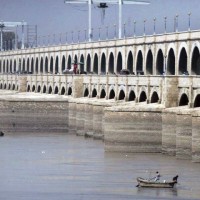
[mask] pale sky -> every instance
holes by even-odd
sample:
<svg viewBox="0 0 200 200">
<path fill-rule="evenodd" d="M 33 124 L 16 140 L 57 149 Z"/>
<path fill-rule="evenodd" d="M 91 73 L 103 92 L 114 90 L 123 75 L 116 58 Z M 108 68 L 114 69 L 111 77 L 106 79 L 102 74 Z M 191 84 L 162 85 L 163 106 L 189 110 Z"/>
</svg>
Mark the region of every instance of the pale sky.
<svg viewBox="0 0 200 200">
<path fill-rule="evenodd" d="M 80 29 L 84 34 L 84 30 L 88 28 L 88 9 L 87 5 L 74 5 L 64 4 L 64 0 L 0 0 L 0 20 L 5 21 L 25 21 L 29 24 L 33 24 L 38 26 L 38 35 L 44 36 L 45 35 L 65 33 L 67 32 L 71 33 L 72 30 L 77 33 Z M 184 31 L 188 29 L 188 13 L 191 12 L 191 29 L 200 29 L 200 0 L 148 0 L 152 4 L 143 6 L 135 5 L 123 5 L 123 24 L 126 23 L 126 33 L 133 36 L 133 21 L 136 20 L 136 35 L 142 35 L 144 28 L 143 22 L 146 18 L 146 34 L 153 34 L 153 18 L 156 17 L 156 33 L 164 33 L 164 17 L 167 16 L 167 32 L 172 32 L 174 29 L 174 16 L 178 13 L 178 24 L 179 30 Z M 92 26 L 98 35 L 98 27 L 102 27 L 102 32 L 106 32 L 106 26 L 109 26 L 109 34 L 114 33 L 114 24 L 118 24 L 118 5 L 110 5 L 106 10 L 104 24 L 102 24 L 100 9 L 96 6 L 92 6 Z"/>
</svg>

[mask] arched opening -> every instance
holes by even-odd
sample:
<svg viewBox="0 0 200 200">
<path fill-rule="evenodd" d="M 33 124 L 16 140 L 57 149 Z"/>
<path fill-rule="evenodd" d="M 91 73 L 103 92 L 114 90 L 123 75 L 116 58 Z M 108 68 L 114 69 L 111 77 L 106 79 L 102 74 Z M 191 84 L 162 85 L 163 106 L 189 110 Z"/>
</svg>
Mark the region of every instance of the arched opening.
<svg viewBox="0 0 200 200">
<path fill-rule="evenodd" d="M 70 54 L 68 57 L 67 65 L 67 69 L 71 69 L 72 64 L 72 60 Z"/>
<path fill-rule="evenodd" d="M 88 97 L 89 93 L 89 91 L 87 87 L 84 92 L 84 97 Z"/>
<path fill-rule="evenodd" d="M 9 83 L 8 88 L 9 91 L 11 89 L 11 85 Z"/>
<path fill-rule="evenodd" d="M 65 88 L 63 86 L 61 90 L 61 95 L 65 95 Z"/>
<path fill-rule="evenodd" d="M 28 57 L 27 64 L 27 72 L 30 72 L 30 61 Z"/>
<path fill-rule="evenodd" d="M 104 89 L 102 89 L 100 94 L 100 98 L 105 98 L 106 97 L 106 93 Z"/>
<path fill-rule="evenodd" d="M 162 75 L 164 71 L 163 72 L 164 60 L 164 56 L 161 49 L 158 51 L 156 63 L 156 75 Z"/>
<path fill-rule="evenodd" d="M 63 56 L 62 59 L 62 71 L 64 71 L 65 70 L 66 62 L 65 56 Z"/>
<path fill-rule="evenodd" d="M 87 67 L 87 72 L 91 72 L 91 59 L 90 54 L 88 54 L 87 59 L 86 65 Z"/>
<path fill-rule="evenodd" d="M 32 57 L 31 62 L 31 72 L 34 73 L 34 59 Z"/>
<path fill-rule="evenodd" d="M 192 62 L 191 71 L 192 75 L 199 75 L 200 73 L 200 66 L 199 68 L 200 64 L 200 55 L 199 50 L 196 46 L 193 51 L 192 58 Z"/>
<path fill-rule="evenodd" d="M 13 84 L 12 89 L 13 90 L 15 90 L 15 84 Z"/>
<path fill-rule="evenodd" d="M 27 90 L 27 92 L 30 92 L 30 85 L 28 85 Z"/>
<path fill-rule="evenodd" d="M 41 58 L 40 63 L 40 73 L 43 73 L 43 58 Z"/>
<path fill-rule="evenodd" d="M 73 88 L 69 87 L 67 95 L 72 95 L 72 89 Z"/>
<path fill-rule="evenodd" d="M 18 68 L 18 72 L 22 73 L 21 72 L 21 59 L 19 59 Z M 7 68 L 6 71 L 4 72 L 7 72 Z"/>
<path fill-rule="evenodd" d="M 59 71 L 59 68 L 58 70 L 59 66 L 59 60 L 58 56 L 56 56 L 55 69 L 55 73 L 56 75 Z"/>
<path fill-rule="evenodd" d="M 109 58 L 109 62 L 108 71 L 110 74 L 114 74 L 114 56 L 112 52 L 111 51 Z"/>
<path fill-rule="evenodd" d="M 120 72 L 122 69 L 122 56 L 121 52 L 118 53 L 117 62 L 117 73 L 121 73 Z"/>
<path fill-rule="evenodd" d="M 120 90 L 119 96 L 118 100 L 124 100 L 125 96 L 125 94 L 123 90 Z"/>
<path fill-rule="evenodd" d="M 137 59 L 136 68 L 136 72 L 138 73 L 143 72 L 143 56 L 141 50 L 138 52 Z"/>
<path fill-rule="evenodd" d="M 110 99 L 114 99 L 115 97 L 115 93 L 113 89 L 110 91 L 109 98 Z"/>
<path fill-rule="evenodd" d="M 167 64 L 167 74 L 171 75 L 175 75 L 175 57 L 174 50 L 171 48 L 168 55 Z"/>
<path fill-rule="evenodd" d="M 45 61 L 45 73 L 48 73 L 48 58 L 46 56 Z"/>
<path fill-rule="evenodd" d="M 7 87 L 6 83 L 5 85 L 4 83 L 4 89 L 8 88 Z"/>
<path fill-rule="evenodd" d="M 101 59 L 101 74 L 106 74 L 106 58 L 104 53 L 103 52 Z"/>
<path fill-rule="evenodd" d="M 41 90 L 41 86 L 39 84 L 37 91 L 39 94 Z"/>
<path fill-rule="evenodd" d="M 3 86 L 1 82 L 0 87 L 0 89 L 3 89 Z"/>
<path fill-rule="evenodd" d="M 23 59 L 22 68 L 22 72 L 25 72 L 25 59 Z"/>
<path fill-rule="evenodd" d="M 180 99 L 179 106 L 183 106 L 188 105 L 189 101 L 188 97 L 185 93 L 183 94 L 182 95 Z"/>
<path fill-rule="evenodd" d="M 127 66 L 127 68 L 132 74 L 133 70 L 133 56 L 131 50 L 128 55 Z"/>
<path fill-rule="evenodd" d="M 38 73 L 38 64 L 39 66 L 38 62 L 38 58 L 36 58 L 36 59 L 35 72 Z"/>
<path fill-rule="evenodd" d="M 49 89 L 48 94 L 52 94 L 52 87 L 50 85 Z"/>
<path fill-rule="evenodd" d="M 10 60 L 10 68 L 9 70 L 12 74 L 12 60 Z"/>
<path fill-rule="evenodd" d="M 146 74 L 148 75 L 152 75 L 153 73 L 153 55 L 151 50 L 149 50 L 147 55 L 146 66 Z"/>
<path fill-rule="evenodd" d="M 54 92 L 54 94 L 58 94 L 59 91 L 57 86 L 56 85 Z"/>
<path fill-rule="evenodd" d="M 135 97 L 135 93 L 132 89 L 130 92 L 128 101 L 135 101 L 136 95 Z"/>
<path fill-rule="evenodd" d="M 51 57 L 50 62 L 50 73 L 53 73 L 53 57 Z"/>
<path fill-rule="evenodd" d="M 141 93 L 139 98 L 139 102 L 145 102 L 147 98 L 146 94 L 143 90 L 142 93 Z"/>
<path fill-rule="evenodd" d="M 153 92 L 151 99 L 151 101 L 149 102 L 154 103 L 158 103 L 159 99 L 159 97 L 157 93 L 158 92 Z"/>
<path fill-rule="evenodd" d="M 14 60 L 14 72 L 16 72 L 16 68 L 17 64 L 16 65 L 16 60 Z"/>
<path fill-rule="evenodd" d="M 81 55 L 80 62 L 80 72 L 84 72 L 84 57 L 85 56 Z"/>
<path fill-rule="evenodd" d="M 35 85 L 33 85 L 32 88 L 32 92 L 35 92 Z"/>
<path fill-rule="evenodd" d="M 43 91 L 44 95 L 46 92 L 46 86 L 44 84 Z"/>
<path fill-rule="evenodd" d="M 194 107 L 200 107 L 200 94 L 198 94 L 195 99 L 194 103 Z"/>
<path fill-rule="evenodd" d="M 185 48 L 182 48 L 180 55 L 179 62 L 179 74 L 183 74 L 187 73 L 187 54 Z"/>
<path fill-rule="evenodd" d="M 96 97 L 97 95 L 97 90 L 95 89 L 93 89 L 92 93 L 92 97 Z"/>
<path fill-rule="evenodd" d="M 95 74 L 98 74 L 98 57 L 96 53 L 94 57 L 93 70 Z"/>
</svg>

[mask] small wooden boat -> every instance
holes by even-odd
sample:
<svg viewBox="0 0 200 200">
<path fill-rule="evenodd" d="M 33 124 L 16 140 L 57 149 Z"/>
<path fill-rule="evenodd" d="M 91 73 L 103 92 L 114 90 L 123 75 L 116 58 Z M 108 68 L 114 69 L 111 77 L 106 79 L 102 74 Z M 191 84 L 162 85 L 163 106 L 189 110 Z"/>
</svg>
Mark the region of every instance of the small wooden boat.
<svg viewBox="0 0 200 200">
<path fill-rule="evenodd" d="M 156 181 L 144 179 L 140 177 L 137 178 L 138 185 L 135 187 L 145 187 L 160 188 L 173 188 L 175 184 L 177 184 L 178 175 L 172 178 L 174 179 L 171 181 Z"/>
</svg>

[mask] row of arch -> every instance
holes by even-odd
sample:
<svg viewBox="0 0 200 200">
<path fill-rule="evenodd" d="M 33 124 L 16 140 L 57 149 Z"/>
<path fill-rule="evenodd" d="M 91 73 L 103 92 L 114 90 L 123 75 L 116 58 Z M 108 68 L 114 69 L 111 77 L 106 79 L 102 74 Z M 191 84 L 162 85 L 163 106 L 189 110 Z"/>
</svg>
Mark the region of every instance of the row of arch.
<svg viewBox="0 0 200 200">
<path fill-rule="evenodd" d="M 191 49 L 191 53 L 188 53 L 188 48 L 186 44 L 181 45 L 177 58 L 176 53 L 176 49 L 174 45 L 170 46 L 165 56 L 165 49 L 159 48 L 155 53 L 150 47 L 145 53 L 141 46 L 135 55 L 133 49 L 130 48 L 126 56 L 120 50 L 115 57 L 114 50 L 109 52 L 107 57 L 105 52 L 100 53 L 94 53 L 94 57 L 92 52 L 88 52 L 86 55 L 82 53 L 79 58 L 77 53 L 73 52 L 74 55 L 72 57 L 72 52 L 69 52 L 69 55 L 61 55 L 54 56 L 19 58 L 9 59 L 5 58 L 2 60 L 0 60 L 0 73 L 5 73 L 20 72 L 29 71 L 36 74 L 41 73 L 62 73 L 64 69 L 68 68 L 68 69 L 72 68 L 74 63 L 79 63 L 79 67 L 80 71 L 91 72 L 97 74 L 103 74 L 107 73 L 111 74 L 118 73 L 123 69 L 127 69 L 131 72 L 137 73 L 139 71 L 143 71 L 145 75 L 162 75 L 164 71 L 169 75 L 180 75 L 189 72 L 193 75 L 200 75 L 200 45 L 196 41 Z"/>
</svg>

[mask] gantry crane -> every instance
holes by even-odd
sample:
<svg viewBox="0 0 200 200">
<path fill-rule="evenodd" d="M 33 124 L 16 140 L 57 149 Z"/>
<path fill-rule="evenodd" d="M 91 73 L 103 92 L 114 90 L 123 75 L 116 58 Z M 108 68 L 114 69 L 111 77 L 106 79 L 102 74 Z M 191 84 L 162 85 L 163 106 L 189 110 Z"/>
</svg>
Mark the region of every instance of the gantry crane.
<svg viewBox="0 0 200 200">
<path fill-rule="evenodd" d="M 22 26 L 22 49 L 24 49 L 24 26 L 28 24 L 27 23 L 23 21 L 21 22 L 5 22 L 1 21 L 0 24 L 0 41 L 1 43 L 0 48 L 2 52 L 3 48 L 3 29 L 7 27 L 13 27 Z"/>
<path fill-rule="evenodd" d="M 146 5 L 151 4 L 147 1 L 135 0 L 64 0 L 64 3 L 69 4 L 79 4 L 83 3 L 84 4 L 88 4 L 88 13 L 89 11 L 88 18 L 88 33 L 89 41 L 91 41 L 92 37 L 91 19 L 91 6 L 92 4 L 96 4 L 100 5 L 97 7 L 102 8 L 108 7 L 107 6 L 107 4 L 118 4 L 119 6 L 119 33 L 119 40 L 121 37 L 122 30 L 121 32 L 122 26 L 122 5 L 125 4 L 131 4 L 142 5 Z"/>
</svg>

